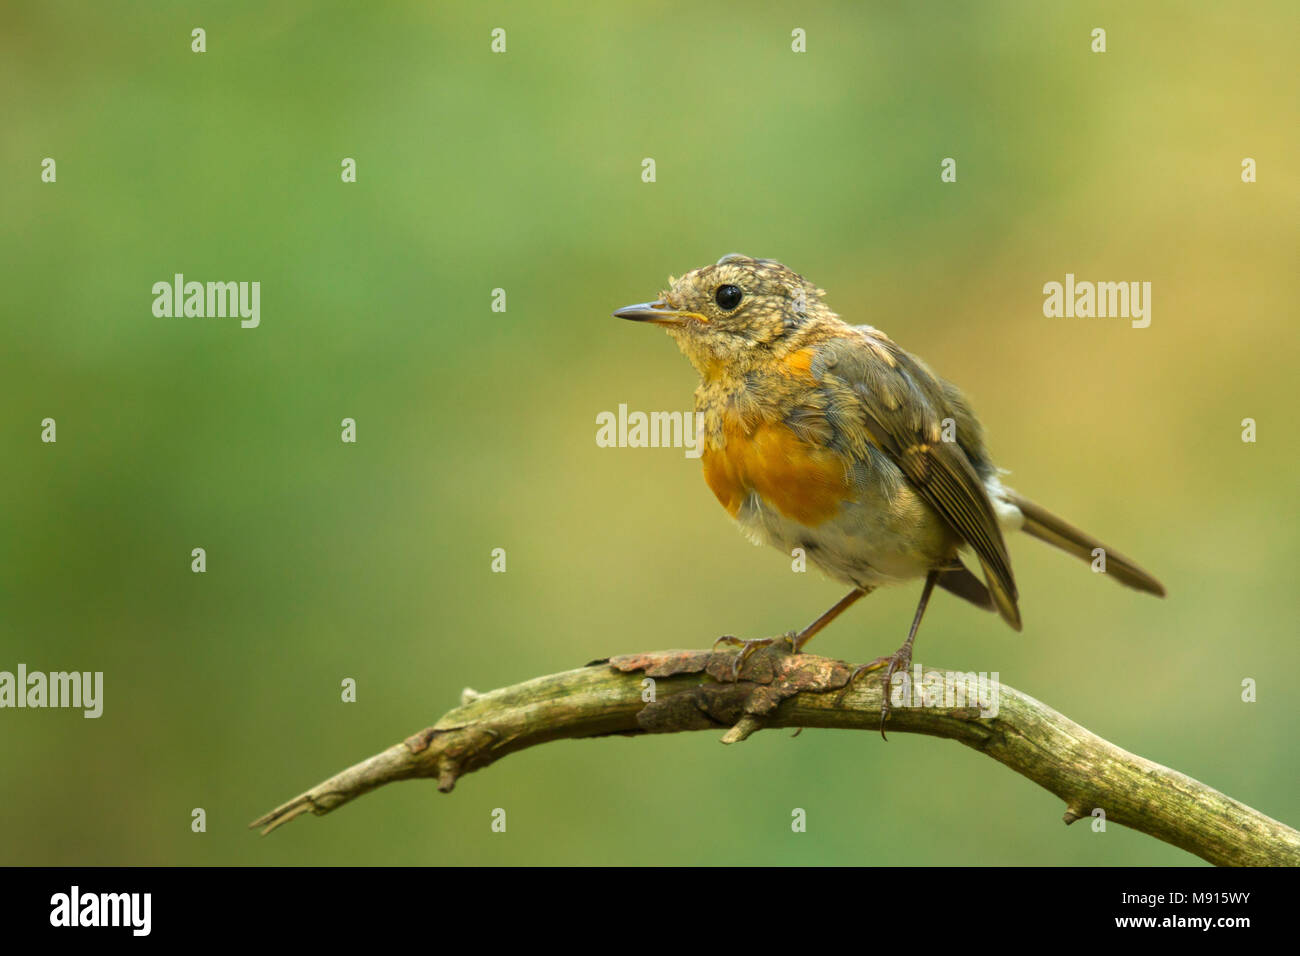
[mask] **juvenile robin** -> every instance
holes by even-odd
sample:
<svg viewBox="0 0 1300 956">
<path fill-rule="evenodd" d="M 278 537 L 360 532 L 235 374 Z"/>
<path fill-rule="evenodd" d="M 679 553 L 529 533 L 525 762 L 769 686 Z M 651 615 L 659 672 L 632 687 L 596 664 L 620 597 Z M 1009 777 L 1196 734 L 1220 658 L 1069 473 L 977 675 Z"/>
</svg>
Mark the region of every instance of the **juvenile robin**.
<svg viewBox="0 0 1300 956">
<path fill-rule="evenodd" d="M 893 673 L 909 666 L 916 634 L 935 586 L 986 610 L 996 610 L 1013 629 L 1022 629 L 1017 590 L 1003 533 L 1018 529 L 1091 563 L 1102 549 L 1106 575 L 1125 585 L 1163 597 L 1164 586 L 1133 561 L 1003 485 L 986 448 L 982 427 L 963 394 L 875 327 L 847 325 L 822 301 L 825 292 L 777 261 L 732 254 L 674 280 L 656 301 L 621 308 L 614 316 L 665 327 L 700 375 L 694 406 L 702 422 L 701 457 L 706 483 L 747 535 L 789 553 L 799 547 L 816 567 L 853 590 L 791 639 L 795 653 L 851 605 L 876 588 L 922 578 L 923 589 L 907 638 L 898 651 L 855 669 L 848 687 L 863 673 L 884 669 L 883 733 Z M 734 666 L 774 639 L 728 640 L 741 646 Z M 962 553 L 969 553 L 981 571 L 978 577 L 962 563 Z"/>
</svg>

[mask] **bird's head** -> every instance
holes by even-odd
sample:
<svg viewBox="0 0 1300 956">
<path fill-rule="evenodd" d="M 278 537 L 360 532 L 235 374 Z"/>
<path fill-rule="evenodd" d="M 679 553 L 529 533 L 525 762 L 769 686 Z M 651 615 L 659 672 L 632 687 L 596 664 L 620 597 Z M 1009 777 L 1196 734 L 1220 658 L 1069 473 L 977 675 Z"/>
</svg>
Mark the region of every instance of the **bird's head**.
<svg viewBox="0 0 1300 956">
<path fill-rule="evenodd" d="M 823 291 L 777 261 L 730 254 L 715 263 L 694 270 L 675 280 L 669 277 L 670 289 L 661 292 L 657 300 L 625 307 L 613 313 L 616 317 L 660 325 L 668 331 L 704 378 L 709 378 L 721 371 L 740 372 L 752 363 L 767 358 L 784 341 L 811 322 L 832 315 L 821 299 Z"/>
</svg>

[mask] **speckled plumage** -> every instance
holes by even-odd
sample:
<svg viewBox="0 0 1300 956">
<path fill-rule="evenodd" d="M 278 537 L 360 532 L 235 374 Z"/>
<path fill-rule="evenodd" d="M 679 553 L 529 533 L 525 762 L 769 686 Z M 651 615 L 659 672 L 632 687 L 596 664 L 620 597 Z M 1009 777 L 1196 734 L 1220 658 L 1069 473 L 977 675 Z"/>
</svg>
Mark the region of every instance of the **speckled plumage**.
<svg viewBox="0 0 1300 956">
<path fill-rule="evenodd" d="M 748 535 L 788 553 L 798 547 L 828 575 L 862 590 L 937 574 L 937 583 L 978 605 L 997 609 L 1010 625 L 1019 629 L 1018 593 L 1002 531 L 1022 528 L 1083 558 L 1096 541 L 1000 485 L 979 424 L 962 393 L 873 327 L 847 325 L 825 304 L 823 291 L 777 261 L 731 255 L 670 282 L 658 300 L 615 313 L 664 326 L 701 376 L 694 403 L 702 421 L 702 464 L 710 489 Z M 1108 549 L 1110 569 L 1122 583 L 1161 594 L 1160 584 L 1131 562 Z M 957 553 L 969 549 L 983 573 L 983 585 L 961 566 Z M 724 308 L 719 297 L 741 295 L 735 308 Z"/>
</svg>

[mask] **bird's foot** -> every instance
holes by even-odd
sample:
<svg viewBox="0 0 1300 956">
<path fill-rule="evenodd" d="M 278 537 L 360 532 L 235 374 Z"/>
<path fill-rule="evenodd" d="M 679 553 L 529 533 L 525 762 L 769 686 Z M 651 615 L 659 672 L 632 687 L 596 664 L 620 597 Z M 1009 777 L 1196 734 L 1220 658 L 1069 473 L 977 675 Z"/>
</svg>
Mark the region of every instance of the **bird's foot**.
<svg viewBox="0 0 1300 956">
<path fill-rule="evenodd" d="M 901 669 L 905 672 L 911 664 L 912 656 L 911 639 L 891 655 L 878 658 L 855 669 L 835 702 L 837 706 L 841 705 L 844 699 L 850 691 L 859 676 L 866 673 L 884 669 L 882 684 L 881 729 L 882 738 L 887 739 L 884 728 L 885 722 L 888 718 L 891 710 L 892 676 Z"/>
<path fill-rule="evenodd" d="M 793 648 L 793 641 L 794 631 L 777 639 L 771 637 L 745 640 L 729 635 L 720 636 L 713 644 L 713 651 L 717 649 L 719 645 L 735 646 L 741 648 L 734 658 L 732 665 L 732 682 L 738 681 L 741 668 L 746 660 L 758 649 L 771 646 L 781 641 L 790 642 Z"/>
</svg>

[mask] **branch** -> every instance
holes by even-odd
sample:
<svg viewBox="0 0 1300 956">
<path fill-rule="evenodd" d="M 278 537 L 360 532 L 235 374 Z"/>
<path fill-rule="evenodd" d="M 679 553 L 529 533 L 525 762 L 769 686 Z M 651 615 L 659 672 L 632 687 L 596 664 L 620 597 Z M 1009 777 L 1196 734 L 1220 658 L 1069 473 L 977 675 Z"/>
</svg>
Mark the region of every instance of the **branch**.
<svg viewBox="0 0 1300 956">
<path fill-rule="evenodd" d="M 433 777 L 442 793 L 451 791 L 457 779 L 516 751 L 555 739 L 725 729 L 723 743 L 736 743 L 763 727 L 879 729 L 882 687 L 878 677 L 863 677 L 839 700 L 851 670 L 846 663 L 810 654 L 791 655 L 787 643 L 779 642 L 750 655 L 733 681 L 734 652 L 675 650 L 623 656 L 482 694 L 466 690 L 461 703 L 433 726 L 330 778 L 250 824 L 268 833 L 307 811 L 320 816 L 379 786 L 398 780 Z M 1219 865 L 1300 865 L 1300 833 L 1187 776 L 1118 748 L 1026 694 L 998 684 L 996 714 L 982 717 L 974 694 L 953 697 L 952 673 L 926 668 L 911 706 L 898 706 L 898 687 L 887 729 L 954 739 L 997 760 L 1064 800 L 1066 824 L 1104 810 L 1105 821 L 1132 827 Z M 949 696 L 939 707 L 921 699 L 920 690 L 945 681 Z"/>
</svg>

